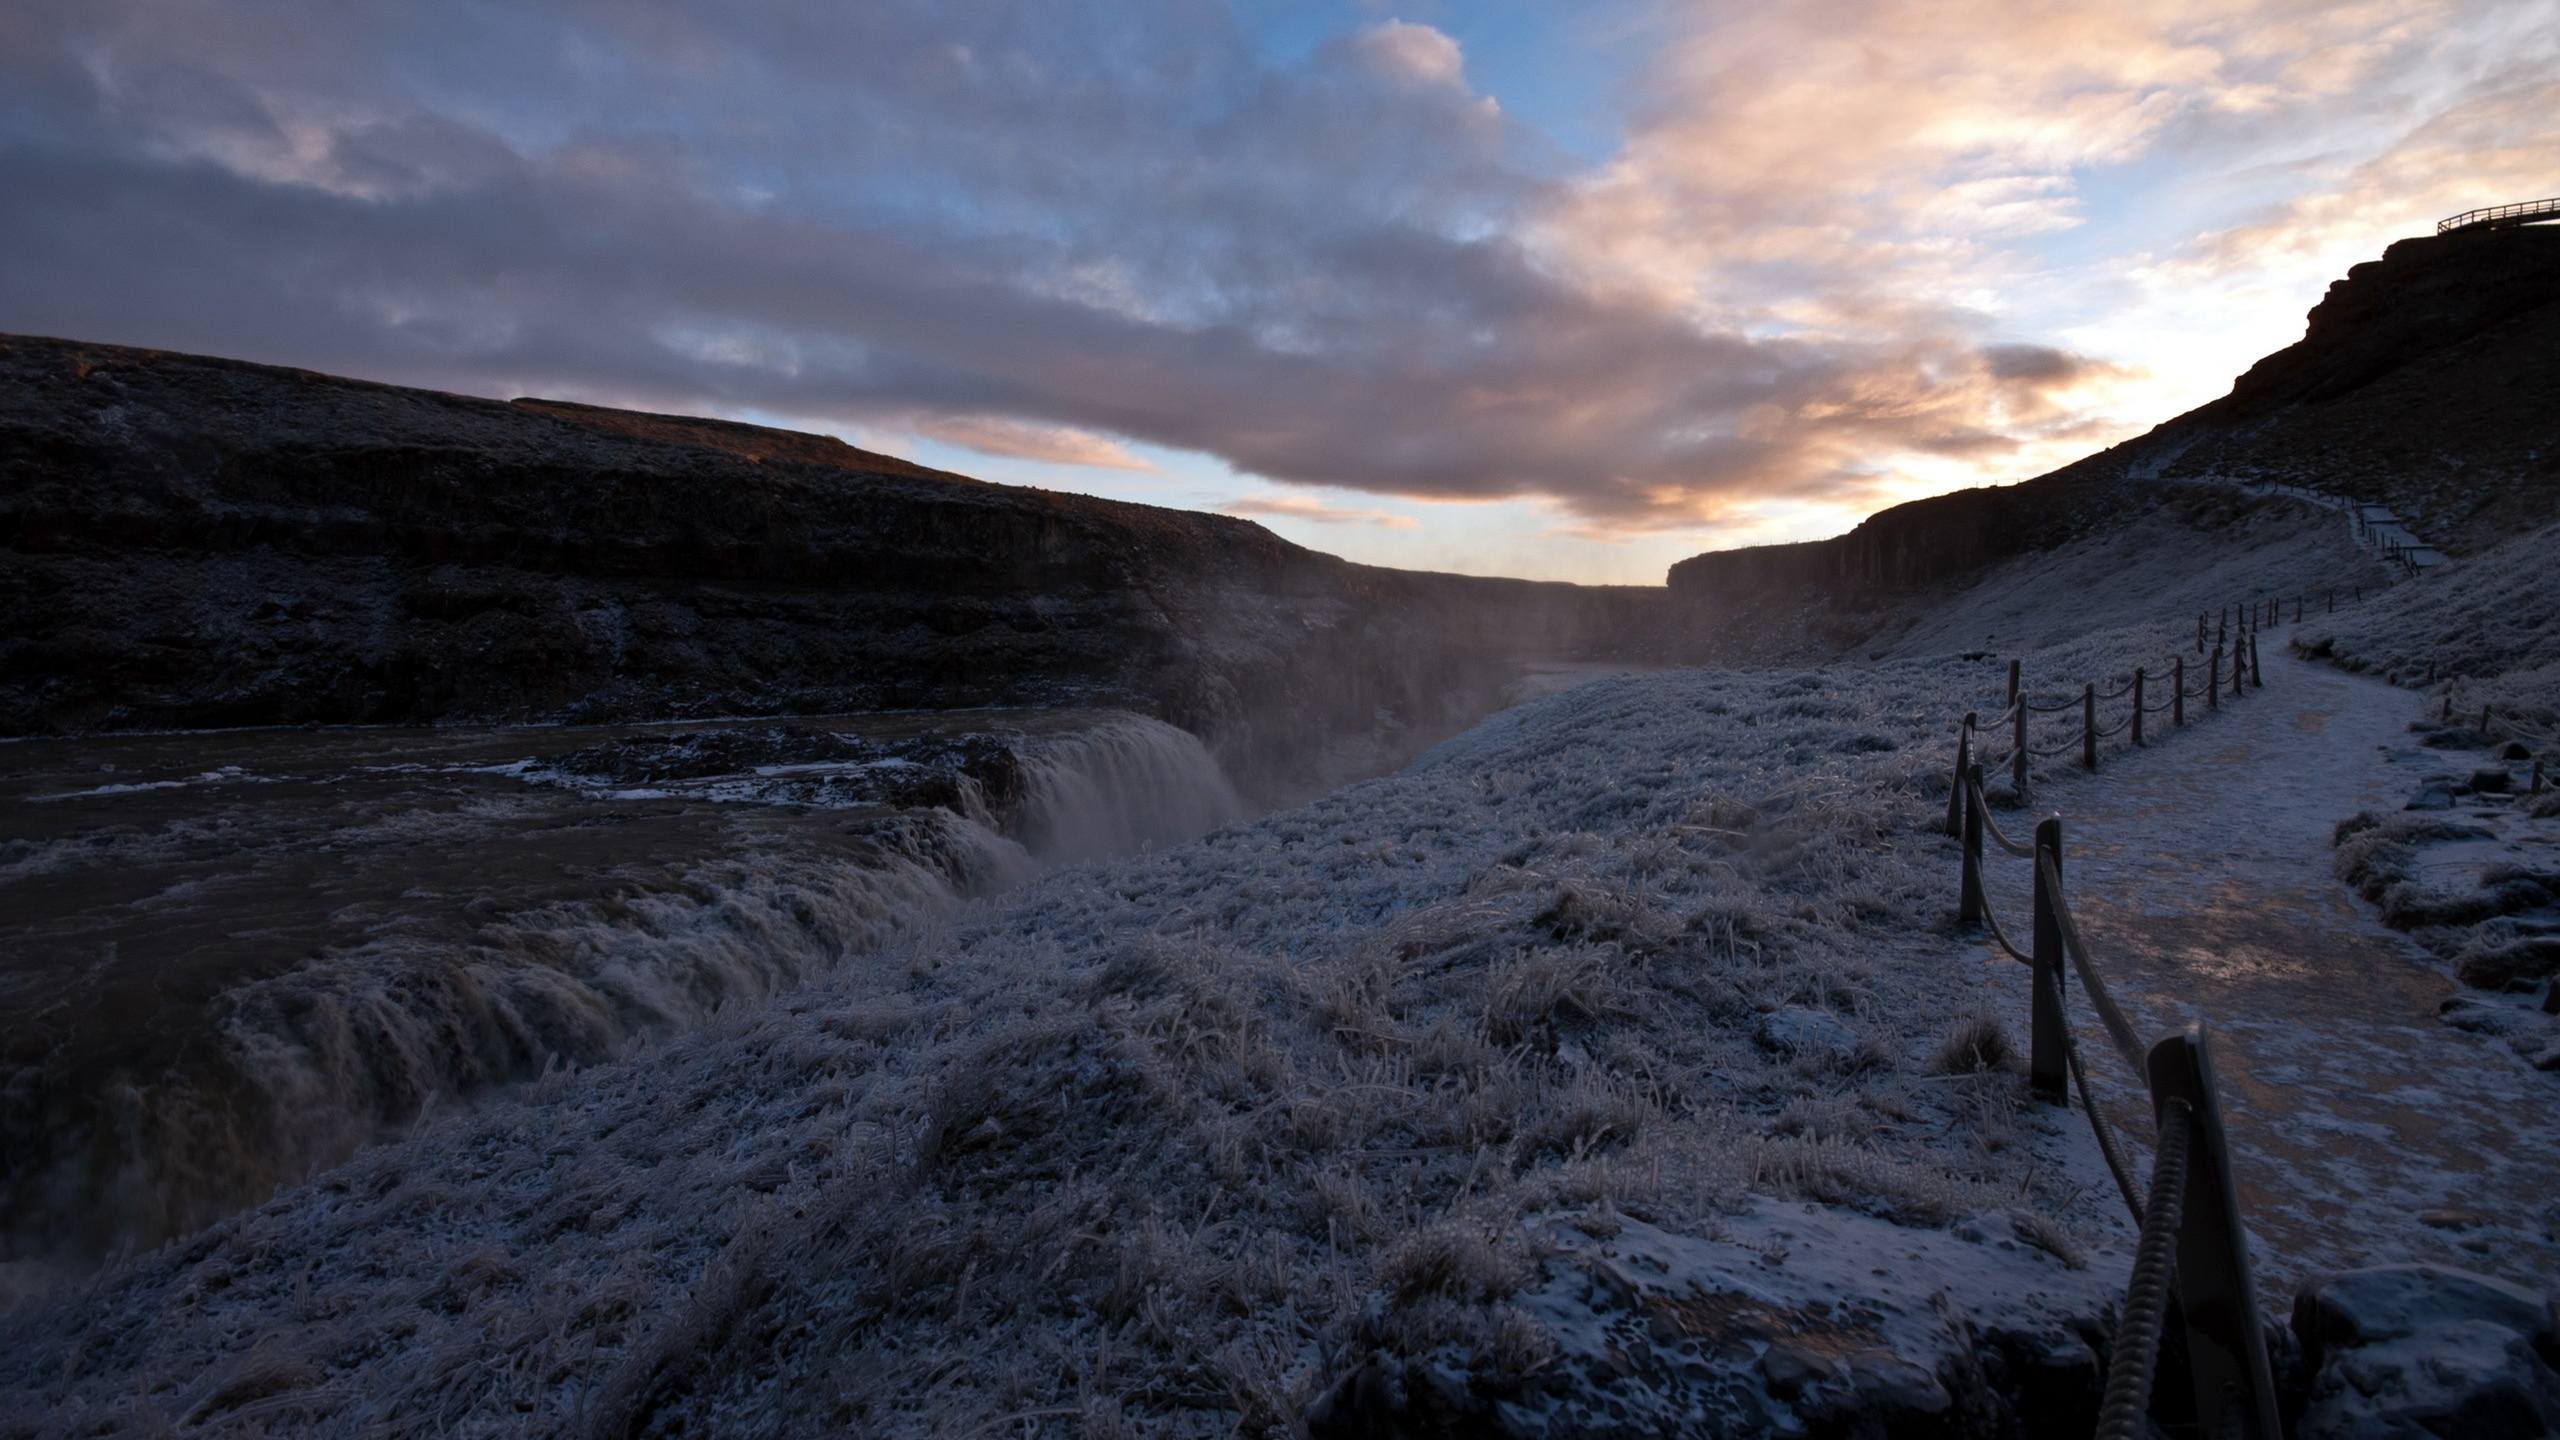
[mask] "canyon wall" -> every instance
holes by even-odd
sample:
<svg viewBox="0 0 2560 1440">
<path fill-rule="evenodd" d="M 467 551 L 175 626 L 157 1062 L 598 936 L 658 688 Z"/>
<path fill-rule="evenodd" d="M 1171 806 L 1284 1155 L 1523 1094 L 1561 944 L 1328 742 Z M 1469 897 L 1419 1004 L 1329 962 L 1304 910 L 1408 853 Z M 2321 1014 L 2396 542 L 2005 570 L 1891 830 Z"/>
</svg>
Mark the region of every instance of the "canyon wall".
<svg viewBox="0 0 2560 1440">
<path fill-rule="evenodd" d="M 276 724 L 590 720 L 1006 705 L 1115 704 L 1192 728 L 1244 771 L 1307 765 L 1329 735 L 1386 730 L 1419 743 L 1488 709 L 1525 660 L 1666 659 L 1682 644 L 1662 593 L 1388 571 L 1310 552 L 1243 520 L 983 483 L 791 431 L 532 400 L 495 402 L 230 361 L 37 338 L 0 336 L 0 611 L 0 733 Z"/>
<path fill-rule="evenodd" d="M 1773 628 L 1842 648 L 1860 643 L 1889 603 L 1958 586 L 2009 560 L 2057 549 L 2160 513 L 2203 534 L 2248 514 L 2221 481 L 2288 482 L 2391 505 L 2427 539 L 2458 556 L 2560 514 L 2560 226 L 2407 239 L 2336 282 L 2308 316 L 2304 339 L 2257 362 L 2225 396 L 2128 441 L 2032 481 L 1923 499 L 1878 512 L 1844 535 L 1814 542 L 1715 551 L 1677 563 L 1668 576 L 1673 595 L 1699 612 L 1758 611 Z M 1819 593 L 1819 616 L 1796 615 Z"/>
</svg>

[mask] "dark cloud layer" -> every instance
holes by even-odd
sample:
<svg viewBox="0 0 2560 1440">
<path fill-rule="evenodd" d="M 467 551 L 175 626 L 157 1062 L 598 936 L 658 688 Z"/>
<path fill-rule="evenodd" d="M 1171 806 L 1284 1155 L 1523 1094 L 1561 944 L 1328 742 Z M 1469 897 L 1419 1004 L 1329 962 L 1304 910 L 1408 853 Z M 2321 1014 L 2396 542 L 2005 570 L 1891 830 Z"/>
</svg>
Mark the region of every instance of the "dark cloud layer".
<svg viewBox="0 0 2560 1440">
<path fill-rule="evenodd" d="M 1171 0 L 1001 6 L 712 4 L 707 0 L 410 5 L 20 0 L 0 37 L 0 327 L 202 350 L 470 390 L 563 393 L 683 410 L 739 410 L 1001 437 L 1119 464 L 1108 436 L 1203 451 L 1270 479 L 1428 497 L 1551 496 L 1608 525 L 1693 524 L 1749 499 L 1855 499 L 1892 454 L 1992 456 L 2077 422 L 2061 396 L 2105 370 L 2052 348 L 1990 342 L 1978 317 L 1907 310 L 1872 330 L 1754 326 L 1579 273 L 1533 241 L 1572 183 L 1466 79 L 1454 45 L 1425 26 L 1378 25 L 1284 66 L 1262 60 L 1221 11 Z"/>
</svg>

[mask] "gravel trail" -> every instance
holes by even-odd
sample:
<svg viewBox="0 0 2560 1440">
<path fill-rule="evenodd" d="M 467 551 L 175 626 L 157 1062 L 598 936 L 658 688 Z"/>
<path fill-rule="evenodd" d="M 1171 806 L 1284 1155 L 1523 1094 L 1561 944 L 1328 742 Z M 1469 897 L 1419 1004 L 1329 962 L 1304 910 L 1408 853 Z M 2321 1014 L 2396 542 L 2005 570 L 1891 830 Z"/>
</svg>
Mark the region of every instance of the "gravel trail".
<svg viewBox="0 0 2560 1440">
<path fill-rule="evenodd" d="M 2063 815 L 2065 867 L 2074 911 L 2115 995 L 2147 1038 L 2200 1018 L 2212 1029 L 2262 1290 L 2276 1298 L 2305 1276 L 2338 1268 L 2412 1260 L 2452 1264 L 2541 1285 L 2560 1270 L 2560 1153 L 2550 1144 L 2555 1085 L 2500 1043 L 2444 1026 L 2435 1011 L 2457 984 L 2332 876 L 2332 826 L 2361 809 L 2398 810 L 2411 782 L 2387 752 L 2406 747 L 2419 696 L 2289 655 L 2273 627 L 2262 640 L 2265 687 L 2140 752 L 2106 758 L 2102 772 L 2042 782 L 2033 809 Z M 2148 1107 L 2137 1080 L 2112 1053 L 2075 979 L 2068 1003 L 2098 1090 L 2134 1135 L 2149 1135 Z M 2031 912 L 2029 866 L 1994 852 L 1985 860 L 1993 907 L 2023 941 Z"/>
</svg>

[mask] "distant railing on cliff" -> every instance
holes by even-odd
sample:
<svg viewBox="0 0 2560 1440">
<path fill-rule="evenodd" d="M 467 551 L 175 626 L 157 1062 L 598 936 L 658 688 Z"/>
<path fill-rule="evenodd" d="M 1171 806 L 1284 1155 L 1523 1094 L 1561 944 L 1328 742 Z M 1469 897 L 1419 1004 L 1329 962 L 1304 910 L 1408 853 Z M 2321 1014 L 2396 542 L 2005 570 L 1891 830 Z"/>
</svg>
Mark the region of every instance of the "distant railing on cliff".
<svg viewBox="0 0 2560 1440">
<path fill-rule="evenodd" d="M 2469 210 L 2438 222 L 2435 232 L 2440 235 L 2473 228 L 2498 228 L 2560 218 L 2560 197 Z"/>
<path fill-rule="evenodd" d="M 1967 713 L 1960 730 L 1946 823 L 1963 848 L 1957 919 L 1986 929 L 1995 948 L 2031 969 L 2030 1086 L 2039 1097 L 2066 1104 L 2075 1087 L 2099 1149 L 2140 1236 L 2110 1361 L 2097 1432 L 2101 1440 L 2136 1440 L 2150 1433 L 2154 1381 L 2174 1294 L 2197 1433 L 2281 1440 L 2281 1425 L 2218 1097 L 2208 1032 L 2199 1022 L 2144 1049 L 2077 928 L 2065 891 L 2061 816 L 2045 816 L 2024 844 L 2004 833 L 1993 816 L 1976 747 L 1977 714 Z M 2156 704 L 2145 699 L 2147 665 L 2102 693 L 2094 681 L 2057 703 L 2041 705 L 2022 689 L 2020 662 L 2009 664 L 2009 706 L 1992 724 L 2010 726 L 2012 790 L 2027 793 L 2030 759 L 2080 749 L 2083 767 L 2097 768 L 2100 740 L 2123 732 L 2143 747 L 2145 717 L 2166 713 L 2174 730 L 2187 724 L 2186 702 L 2201 697 L 2210 712 L 2222 705 L 2226 648 L 2232 699 L 2264 684 L 2258 656 L 2259 627 L 2284 620 L 2284 599 L 2262 598 L 2223 609 L 2199 688 L 2189 689 L 2183 653 L 2166 666 L 2167 696 Z M 2150 1090 L 2156 1133 L 2152 1173 L 2144 1195 L 2090 1083 L 2064 1003 L 2066 968 L 2077 973 L 2111 1045 Z M 1982 882 L 1986 841 L 2034 866 L 2030 946 L 2019 947 L 1991 907 Z M 2031 744 L 2029 717 L 2078 710 L 2078 733 L 2049 748 Z M 2127 699 L 2125 716 L 2110 728 L 2097 721 L 2100 701 Z M 2198 614 L 2195 647 L 2204 654 L 2212 615 Z M 2292 598 L 2295 621 L 2313 606 L 2310 596 Z M 2334 612 L 2332 591 L 2317 603 Z"/>
</svg>

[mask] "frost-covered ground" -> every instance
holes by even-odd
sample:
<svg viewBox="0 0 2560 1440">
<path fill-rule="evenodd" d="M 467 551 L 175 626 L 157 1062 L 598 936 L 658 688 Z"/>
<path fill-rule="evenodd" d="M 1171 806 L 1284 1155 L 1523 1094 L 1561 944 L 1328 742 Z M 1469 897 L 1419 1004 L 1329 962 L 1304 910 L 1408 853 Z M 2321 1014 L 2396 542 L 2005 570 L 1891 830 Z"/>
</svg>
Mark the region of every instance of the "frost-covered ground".
<svg viewBox="0 0 2560 1440">
<path fill-rule="evenodd" d="M 2200 1019 L 2217 1030 L 2242 1194 L 2274 1305 L 2294 1284 L 2334 1268 L 2407 1260 L 2451 1264 L 2535 1283 L 2560 1272 L 2560 1160 L 2543 1141 L 2555 1087 L 2505 1043 L 2438 1024 L 2438 1007 L 2456 989 L 2444 970 L 2330 875 L 2330 842 L 2339 817 L 2398 802 L 2410 785 L 2408 726 L 2421 697 L 2285 653 L 2271 628 L 2260 651 L 2266 683 L 2175 744 L 2109 759 L 2097 775 L 2049 782 L 2034 799 L 2064 817 L 2065 864 L 2075 912 L 2116 996 L 2148 1037 Z M 2101 1092 L 2118 1095 L 2129 1126 L 2148 1119 L 2141 1083 L 2097 1043 L 2083 1042 Z M 2029 908 L 2027 865 L 1995 855 L 1989 862 L 1993 905 L 2017 933 Z"/>
<path fill-rule="evenodd" d="M 2426 691 L 2395 748 L 2400 787 L 2340 827 L 2337 874 L 2483 994 L 2448 1008 L 2451 1022 L 2499 1037 L 2543 1067 L 2560 1073 L 2560 1021 L 2549 1019 L 2560 962 L 2560 563 L 2560 525 L 2533 532 L 2391 593 L 2386 602 L 2332 623 L 2303 626 L 2296 650 Z M 2535 762 L 2544 766 L 2546 789 L 2531 793 Z"/>
<path fill-rule="evenodd" d="M 2560 524 L 2523 535 L 2416 583 L 2395 587 L 2384 602 L 2303 627 L 2295 643 L 2307 654 L 2329 657 L 2345 668 L 2382 675 L 2401 685 L 2431 685 L 2431 695 L 2451 694 L 2457 709 L 2475 716 L 2481 704 L 2494 704 L 2511 722 L 2560 740 Z"/>
<path fill-rule="evenodd" d="M 2121 1281 L 2125 1223 L 2079 1116 L 2024 1099 L 2008 1038 L 2025 1034 L 2023 972 L 1952 925 L 1956 848 L 1940 831 L 1956 717 L 2000 709 L 2003 661 L 1987 655 L 1796 672 L 1679 672 L 1599 680 L 1500 715 L 1395 774 L 1165 852 L 1061 871 L 689 1033 L 438 1116 L 257 1209 L 0 1318 L 0 1435 L 106 1434 L 162 1428 L 331 1434 L 1280 1433 L 1351 1376 L 1435 1375 L 1470 1393 L 1531 1392 L 1610 1350 L 1585 1277 L 1672 1252 L 1708 1266 L 1744 1249 L 1777 1269 L 1757 1304 L 1816 1304 L 1857 1262 L 1789 1272 L 1789 1246 L 1871 1246 L 1874 1296 L 1944 1346 L 1950 1306 L 2032 1284 L 2078 1385 L 2095 1374 L 2084 1344 Z M 2111 941 L 2185 913 L 2215 855 L 2177 837 L 2286 789 L 2296 757 L 2254 753 L 2311 711 L 2285 701 L 2271 642 L 2269 685 L 2132 755 L 2113 737 L 2098 776 L 2073 780 L 2076 750 L 2038 767 L 2035 798 L 2069 812 L 2093 929 Z M 2378 1201 L 2349 1203 L 2318 1263 L 2434 1254 L 2389 1145 L 2338 1120 L 2338 1075 L 2289 1071 L 2252 1047 L 2244 1087 L 2306 1083 L 2321 1121 L 2296 1139 L 2346 1144 L 2316 1184 L 2375 1184 Z M 2029 695 L 2047 701 L 2194 650 L 2184 618 L 2083 639 L 2027 657 Z M 1858 1396 L 1926 1406 L 1936 1382 L 1889 1357 L 1839 1371 Z M 2385 1101 L 2439 1123 L 2480 1092 L 2448 1062 L 2433 1099 L 2402 1086 Z M 2165 791 L 2114 816 L 2103 799 L 2170 763 L 2224 773 Z M 2196 998 L 2160 970 L 2125 982 L 2157 1026 Z M 1810 1404 L 1828 1382 L 1765 1368 L 1748 1404 Z M 2294 915 L 2231 901 L 2222 920 L 2295 942 Z M 2319 1044 L 2299 1015 L 2261 1016 L 2251 1044 Z M 2106 844 L 2169 856 L 2159 875 L 2107 869 Z M 2067 741 L 2068 715 L 2040 720 L 2031 744 Z M 2486 1045 L 2461 1063 L 2518 1063 Z"/>
<path fill-rule="evenodd" d="M 1955 650 L 1994 649 L 2006 654 L 2062 643 L 2085 634 L 2244 605 L 2266 597 L 2310 597 L 2315 605 L 2382 590 L 2388 573 L 2358 550 L 2336 514 L 2309 503 L 2199 486 L 2174 488 L 2166 503 L 2137 511 L 2124 522 L 2003 563 L 1965 582 L 1955 594 L 1904 607 L 1906 614 L 1865 646 L 1895 656 L 1922 656 Z"/>
<path fill-rule="evenodd" d="M 1050 1433 L 1217 1433 L 1283 1424 L 1360 1353 L 1462 1353 L 1483 1370 L 1535 1371 L 1555 1343 L 1510 1300 L 1539 1274 L 1529 1216 L 1604 1208 L 1693 1234 L 1753 1196 L 1812 1197 L 1928 1228 L 1989 1210 L 2075 1263 L 2119 1234 L 2092 1150 L 2074 1118 L 2025 1102 L 1978 1019 L 2023 1034 L 2020 974 L 1950 927 L 1954 848 L 1937 830 L 1956 715 L 1999 708 L 1999 662 L 1943 660 L 1805 673 L 1675 673 L 1599 681 L 1497 717 L 1397 774 L 1164 853 L 1052 874 L 935 932 L 634 1055 L 441 1116 L 250 1213 L 11 1315 L 0 1338 L 0 1411 L 31 1433 L 106 1433 L 167 1422 L 329 1433 L 680 1430 L 714 1418 L 738 1433 L 967 1430 L 1012 1418 Z M 2179 643 L 2169 626 L 2040 654 L 2033 674 L 2104 673 Z"/>
</svg>

